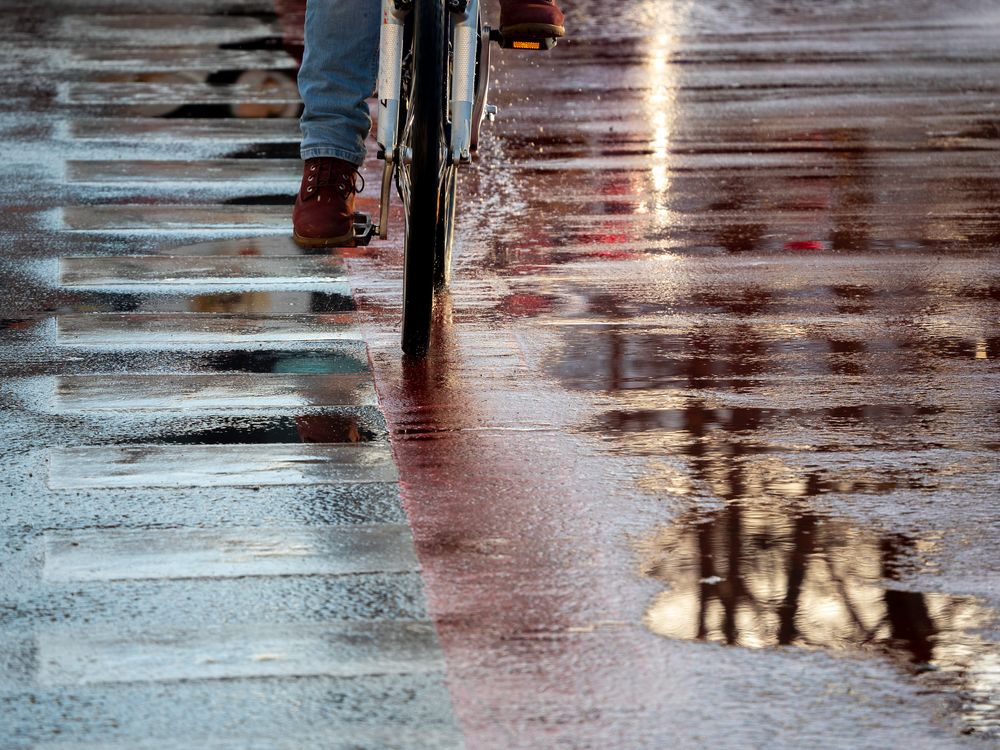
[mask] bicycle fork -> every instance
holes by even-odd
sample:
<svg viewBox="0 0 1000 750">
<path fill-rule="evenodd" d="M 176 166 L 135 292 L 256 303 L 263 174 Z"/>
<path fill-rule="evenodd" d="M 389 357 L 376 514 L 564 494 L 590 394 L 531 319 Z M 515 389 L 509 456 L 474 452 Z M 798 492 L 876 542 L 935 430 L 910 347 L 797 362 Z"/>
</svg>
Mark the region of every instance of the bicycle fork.
<svg viewBox="0 0 1000 750">
<path fill-rule="evenodd" d="M 496 112 L 487 102 L 490 55 L 490 31 L 488 27 L 479 28 L 480 0 L 448 0 L 447 7 L 451 17 L 451 57 L 448 110 L 451 122 L 447 140 L 447 162 L 451 164 L 469 163 L 478 144 L 480 126 L 484 119 L 492 120 Z M 413 0 L 382 0 L 382 18 L 377 86 L 378 112 L 377 140 L 379 158 L 384 160 L 378 224 L 373 224 L 369 218 L 359 214 L 356 223 L 356 244 L 366 245 L 375 234 L 385 240 L 388 236 L 388 219 L 393 172 L 411 158 L 399 145 L 399 120 L 402 93 L 404 54 L 404 33 L 406 18 L 412 8 Z M 480 71 L 478 88 L 476 77 L 477 63 Z"/>
</svg>

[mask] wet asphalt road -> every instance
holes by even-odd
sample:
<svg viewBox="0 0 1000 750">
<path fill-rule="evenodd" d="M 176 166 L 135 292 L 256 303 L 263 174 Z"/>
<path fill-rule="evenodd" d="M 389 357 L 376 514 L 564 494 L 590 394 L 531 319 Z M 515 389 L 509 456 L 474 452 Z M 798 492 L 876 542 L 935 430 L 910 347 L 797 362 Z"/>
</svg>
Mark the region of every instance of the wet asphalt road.
<svg viewBox="0 0 1000 750">
<path fill-rule="evenodd" d="M 5 3 L 0 13 L 0 213 L 2 463 L 0 577 L 0 748 L 580 748 L 984 748 L 1000 738 L 997 541 L 1000 314 L 1000 35 L 1000 10 L 988 0 L 825 2 L 566 2 L 573 38 L 547 56 L 500 55 L 494 71 L 501 114 L 475 167 L 465 174 L 454 290 L 439 301 L 433 357 L 419 365 L 398 358 L 401 217 L 388 243 L 327 255 L 304 254 L 287 240 L 296 173 L 295 2 L 174 0 L 168 10 L 108 0 Z M 377 184 L 378 162 L 365 164 L 369 186 Z"/>
</svg>

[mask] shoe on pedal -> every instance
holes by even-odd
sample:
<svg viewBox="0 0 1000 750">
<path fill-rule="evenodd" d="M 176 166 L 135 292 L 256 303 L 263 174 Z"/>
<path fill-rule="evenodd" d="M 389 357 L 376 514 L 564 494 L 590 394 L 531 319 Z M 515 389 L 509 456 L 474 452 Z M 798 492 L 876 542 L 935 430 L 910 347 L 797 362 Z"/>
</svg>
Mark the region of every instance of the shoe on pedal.
<svg viewBox="0 0 1000 750">
<path fill-rule="evenodd" d="M 555 40 L 565 35 L 564 15 L 554 0 L 501 0 L 500 32 L 504 41 L 504 46 L 519 49 L 547 49 L 553 46 Z"/>
<path fill-rule="evenodd" d="M 360 176 L 355 165 L 349 162 L 331 157 L 319 157 L 305 160 L 301 186 L 293 210 L 293 237 L 296 243 L 304 247 L 355 247 L 355 195 L 364 188 L 363 178 L 359 187 L 356 181 Z"/>
</svg>

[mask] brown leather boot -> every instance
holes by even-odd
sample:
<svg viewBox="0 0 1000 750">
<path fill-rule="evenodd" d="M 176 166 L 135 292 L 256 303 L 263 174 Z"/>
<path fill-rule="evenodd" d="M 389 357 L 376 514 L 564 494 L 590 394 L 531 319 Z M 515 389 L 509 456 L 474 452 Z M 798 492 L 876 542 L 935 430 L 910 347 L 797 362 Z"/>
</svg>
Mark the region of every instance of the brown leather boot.
<svg viewBox="0 0 1000 750">
<path fill-rule="evenodd" d="M 354 247 L 354 224 L 355 196 L 364 186 L 363 179 L 360 187 L 355 183 L 358 176 L 357 167 L 349 162 L 331 157 L 317 157 L 305 161 L 302 182 L 293 211 L 293 237 L 297 244 L 306 247 Z"/>
<path fill-rule="evenodd" d="M 557 38 L 565 35 L 564 16 L 554 0 L 501 0 L 501 10 L 500 31 L 505 37 L 540 38 Z"/>
</svg>

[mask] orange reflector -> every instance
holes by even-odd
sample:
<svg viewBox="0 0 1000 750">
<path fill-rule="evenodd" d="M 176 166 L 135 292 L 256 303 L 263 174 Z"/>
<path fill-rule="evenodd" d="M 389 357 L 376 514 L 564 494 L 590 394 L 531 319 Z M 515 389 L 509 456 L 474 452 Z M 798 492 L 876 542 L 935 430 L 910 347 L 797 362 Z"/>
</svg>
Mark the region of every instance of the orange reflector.
<svg viewBox="0 0 1000 750">
<path fill-rule="evenodd" d="M 542 46 L 540 42 L 534 41 L 514 41 L 512 45 L 514 49 L 525 49 L 540 50 Z"/>
</svg>

